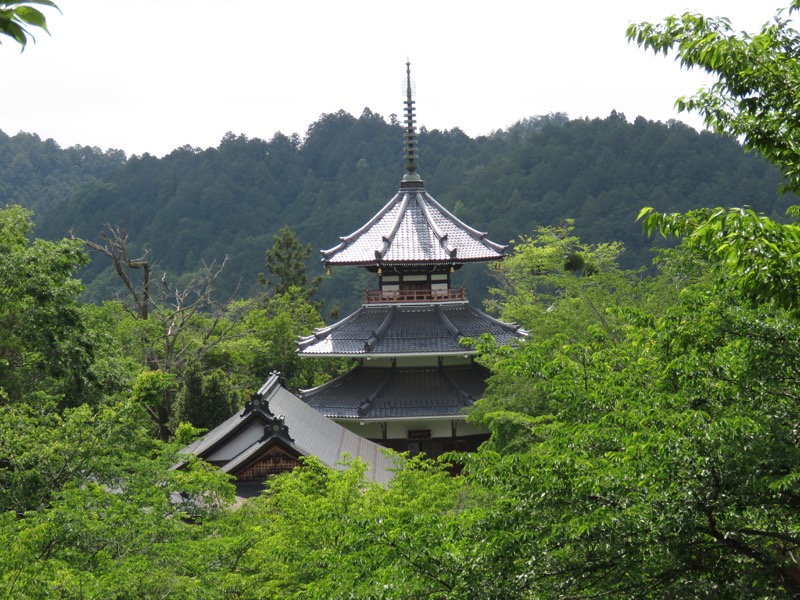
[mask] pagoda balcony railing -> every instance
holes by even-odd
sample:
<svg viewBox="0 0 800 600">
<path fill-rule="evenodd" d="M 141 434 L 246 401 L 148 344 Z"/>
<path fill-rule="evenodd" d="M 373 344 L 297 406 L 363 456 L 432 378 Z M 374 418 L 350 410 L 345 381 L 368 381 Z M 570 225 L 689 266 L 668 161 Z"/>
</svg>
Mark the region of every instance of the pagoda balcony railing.
<svg viewBox="0 0 800 600">
<path fill-rule="evenodd" d="M 466 292 L 465 288 L 451 288 L 447 289 L 397 290 L 366 290 L 364 294 L 364 304 L 386 303 L 415 302 L 466 301 Z"/>
</svg>

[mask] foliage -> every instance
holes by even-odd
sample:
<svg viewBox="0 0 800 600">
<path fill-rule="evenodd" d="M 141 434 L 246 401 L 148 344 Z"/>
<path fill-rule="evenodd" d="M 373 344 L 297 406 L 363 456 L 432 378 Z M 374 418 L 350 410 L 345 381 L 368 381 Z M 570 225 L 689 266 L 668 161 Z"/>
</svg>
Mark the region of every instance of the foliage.
<svg viewBox="0 0 800 600">
<path fill-rule="evenodd" d="M 45 15 L 32 5 L 47 6 L 58 9 L 55 3 L 50 0 L 25 0 L 20 2 L 0 2 L 0 34 L 9 37 L 19 44 L 23 51 L 29 40 L 35 39 L 27 28 L 36 27 L 48 33 Z"/>
<path fill-rule="evenodd" d="M 29 241 L 32 225 L 30 212 L 16 205 L 0 210 L 0 328 L 3 332 L 0 342 L 0 401 L 20 401 L 26 391 L 35 389 L 67 404 L 76 402 L 76 397 L 85 394 L 92 385 L 90 368 L 93 350 L 87 335 L 77 297 L 82 289 L 81 283 L 72 277 L 76 270 L 87 262 L 87 257 L 78 244 L 68 240 L 53 242 L 42 240 Z"/>
<path fill-rule="evenodd" d="M 449 476 L 443 467 L 421 459 L 401 460 L 401 468 L 387 489 L 365 479 L 365 465 L 357 460 L 345 460 L 342 470 L 328 468 L 308 457 L 300 470 L 271 479 L 265 494 L 244 506 L 232 516 L 228 531 L 239 540 L 234 544 L 243 549 L 238 565 L 239 585 L 234 591 L 242 598 L 284 598 L 293 596 L 318 599 L 444 597 L 454 574 L 442 572 L 438 567 L 446 565 L 446 549 L 434 547 L 443 530 L 439 527 L 457 514 L 463 481 Z"/>
<path fill-rule="evenodd" d="M 643 23 L 629 26 L 627 36 L 640 46 L 667 55 L 674 50 L 681 65 L 690 69 L 697 67 L 718 76 L 717 82 L 693 96 L 681 98 L 675 103 L 679 110 L 696 111 L 703 115 L 706 124 L 716 132 L 742 139 L 746 149 L 755 150 L 780 167 L 785 180 L 784 189 L 795 191 L 800 190 L 800 160 L 797 149 L 800 142 L 800 132 L 794 124 L 800 116 L 795 91 L 800 83 L 800 62 L 798 58 L 800 35 L 791 25 L 788 15 L 800 8 L 800 2 L 792 0 L 786 16 L 781 10 L 772 21 L 763 25 L 759 33 L 736 32 L 727 18 L 708 18 L 694 12 L 670 17 L 659 24 Z"/>
<path fill-rule="evenodd" d="M 88 339 L 93 349 L 93 360 L 89 368 L 92 378 L 96 383 L 101 393 L 109 398 L 117 397 L 128 392 L 142 369 L 141 357 L 133 350 L 138 343 L 138 333 L 134 322 L 119 301 L 108 301 L 101 305 L 81 304 Z"/>
<path fill-rule="evenodd" d="M 0 498 L 0 596 L 6 598 L 85 597 L 122 598 L 155 598 L 170 593 L 180 597 L 202 597 L 196 573 L 191 570 L 203 560 L 187 551 L 200 531 L 199 524 L 219 517 L 232 498 L 233 490 L 226 477 L 200 463 L 190 463 L 183 471 L 170 468 L 177 462 L 176 449 L 153 441 L 142 407 L 130 402 L 95 409 L 84 406 L 59 413 L 35 411 L 23 406 L 3 407 L 0 413 L 0 453 L 4 458 L 0 471 L 2 482 Z"/>
<path fill-rule="evenodd" d="M 237 304 L 237 311 L 229 311 L 226 304 L 220 304 L 215 294 L 215 282 L 224 268 L 226 260 L 219 265 L 211 263 L 181 283 L 174 283 L 165 272 L 158 283 L 154 279 L 154 266 L 146 250 L 140 258 L 133 258 L 127 234 L 122 228 L 109 226 L 108 231 L 101 235 L 101 243 L 78 239 L 89 248 L 110 258 L 116 273 L 127 292 L 130 304 L 127 308 L 134 322 L 133 328 L 136 332 L 136 351 L 148 372 L 139 376 L 158 375 L 163 378 L 179 378 L 188 363 L 201 361 L 207 353 L 234 335 L 235 324 L 250 307 L 246 304 Z M 158 385 L 158 403 L 151 394 L 146 404 L 162 440 L 167 440 L 171 434 L 170 426 L 174 421 L 175 385 Z M 236 404 L 233 391 L 223 392 L 217 388 L 213 395 L 222 404 L 214 409 L 212 420 L 217 421 L 221 412 Z M 220 384 L 225 376 L 220 373 L 214 385 Z"/>
<path fill-rule="evenodd" d="M 173 420 L 189 422 L 195 427 L 208 430 L 212 429 L 224 421 L 238 410 L 238 396 L 226 374 L 219 367 L 208 373 L 203 372 L 201 364 L 197 362 L 191 362 L 182 374 L 183 384 L 179 392 Z"/>
<path fill-rule="evenodd" d="M 657 230 L 664 236 L 685 236 L 689 244 L 724 262 L 728 275 L 722 285 L 734 284 L 742 294 L 758 304 L 769 303 L 795 311 L 799 308 L 800 290 L 796 275 L 800 253 L 800 226 L 796 223 L 779 223 L 748 208 L 725 208 L 701 209 L 684 213 L 658 213 L 649 207 L 642 209 L 639 216 L 646 232 L 650 235 Z"/>
<path fill-rule="evenodd" d="M 118 150 L 104 151 L 97 147 L 77 146 L 62 149 L 53 139 L 41 140 L 38 135 L 20 132 L 12 136 L 0 132 L 0 162 L 8 167 L 0 173 L 0 202 L 18 204 L 33 211 L 36 217 L 40 217 L 88 184 L 108 177 L 126 163 L 125 152 Z M 62 231 L 52 239 L 66 235 L 66 231 Z"/>
<path fill-rule="evenodd" d="M 612 309 L 635 304 L 640 289 L 635 284 L 640 273 L 622 271 L 617 263 L 625 248 L 619 243 L 585 244 L 575 235 L 573 221 L 567 220 L 559 226 L 537 228 L 533 235 L 522 236 L 514 244 L 513 254 L 494 270 L 500 286 L 490 289 L 493 300 L 486 304 L 506 320 L 521 323 L 536 339 L 547 339 L 558 334 L 566 334 L 570 339 L 583 338 L 597 328 L 612 338 L 618 334 Z"/>
<path fill-rule="evenodd" d="M 575 341 L 564 335 L 529 343 L 516 352 L 503 352 L 488 394 L 476 404 L 476 416 L 494 428 L 492 446 L 503 454 L 486 451 L 465 458 L 472 482 L 495 490 L 499 505 L 491 513 L 488 531 L 501 532 L 508 545 L 499 557 L 512 562 L 507 579 L 514 582 L 513 596 L 543 598 L 603 594 L 621 597 L 700 597 L 704 595 L 771 597 L 799 591 L 793 557 L 800 527 L 792 485 L 796 478 L 798 445 L 794 429 L 797 362 L 796 323 L 787 313 L 748 308 L 702 279 L 686 285 L 676 304 L 662 304 L 659 314 L 626 313 L 616 341 L 605 335 Z M 671 287 L 642 281 L 650 290 Z"/>
<path fill-rule="evenodd" d="M 155 371 L 142 371 L 138 376 L 131 390 L 131 395 L 134 401 L 138 402 L 151 413 L 162 403 L 165 392 L 175 389 L 175 383 L 176 375 L 163 371 L 157 370 Z"/>
</svg>

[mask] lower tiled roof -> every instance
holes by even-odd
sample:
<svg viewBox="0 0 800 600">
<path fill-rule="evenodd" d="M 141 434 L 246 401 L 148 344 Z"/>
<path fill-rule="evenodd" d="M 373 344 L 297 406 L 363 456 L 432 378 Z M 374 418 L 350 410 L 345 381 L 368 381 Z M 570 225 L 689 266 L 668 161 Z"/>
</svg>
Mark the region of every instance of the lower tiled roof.
<svg viewBox="0 0 800 600">
<path fill-rule="evenodd" d="M 464 409 L 482 396 L 485 390 L 489 371 L 476 363 L 471 365 L 440 367 L 392 368 L 357 367 L 346 374 L 320 387 L 302 391 L 299 396 L 309 406 L 330 418 L 369 419 L 434 417 L 463 415 Z"/>
</svg>

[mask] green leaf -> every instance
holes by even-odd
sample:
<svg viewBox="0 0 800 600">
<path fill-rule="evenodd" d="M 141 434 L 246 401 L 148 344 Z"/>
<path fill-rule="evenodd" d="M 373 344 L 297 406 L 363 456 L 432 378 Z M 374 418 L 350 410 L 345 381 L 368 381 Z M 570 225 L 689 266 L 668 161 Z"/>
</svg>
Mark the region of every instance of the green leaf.
<svg viewBox="0 0 800 600">
<path fill-rule="evenodd" d="M 21 6 L 16 11 L 17 18 L 21 21 L 38 27 L 47 32 L 46 20 L 44 15 L 39 10 L 29 7 Z"/>
</svg>

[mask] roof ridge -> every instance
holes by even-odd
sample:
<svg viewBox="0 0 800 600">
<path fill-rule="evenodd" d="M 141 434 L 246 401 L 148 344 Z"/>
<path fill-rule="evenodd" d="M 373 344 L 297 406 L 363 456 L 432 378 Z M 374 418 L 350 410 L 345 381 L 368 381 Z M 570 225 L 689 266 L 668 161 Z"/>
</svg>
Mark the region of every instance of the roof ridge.
<svg viewBox="0 0 800 600">
<path fill-rule="evenodd" d="M 306 402 L 304 397 L 311 392 L 312 395 L 326 390 L 338 387 L 349 380 L 353 378 L 362 367 L 360 365 L 351 369 L 345 373 L 320 385 L 311 388 L 301 389 L 297 390 L 299 395 L 304 396 L 300 399 Z"/>
<path fill-rule="evenodd" d="M 425 190 L 423 191 L 428 201 L 441 212 L 444 216 L 463 228 L 469 235 L 475 239 L 485 243 L 503 255 L 508 246 L 495 243 L 487 238 L 488 232 L 483 232 L 475 229 L 462 221 L 447 209 Z"/>
<path fill-rule="evenodd" d="M 272 371 L 267 379 L 257 392 L 258 396 L 260 396 L 262 400 L 268 403 L 269 397 L 265 397 L 268 392 L 270 397 L 276 392 L 276 384 L 280 385 L 281 379 L 281 374 L 277 371 Z"/>
<path fill-rule="evenodd" d="M 459 386 L 455 379 L 452 375 L 447 369 L 443 369 L 443 373 L 445 377 L 459 396 L 464 400 L 465 404 L 470 405 L 474 404 L 474 398 Z"/>
<path fill-rule="evenodd" d="M 375 253 L 376 260 L 382 260 L 391 245 L 404 218 L 410 199 L 410 194 L 407 192 L 403 192 L 403 199 L 394 224 L 388 235 L 389 236 L 382 236 L 383 246 L 381 250 L 376 250 Z"/>
<path fill-rule="evenodd" d="M 366 398 L 357 408 L 357 412 L 359 416 L 365 416 L 371 409 L 374 405 L 375 401 L 383 392 L 394 375 L 394 369 L 392 369 L 383 378 L 375 390 L 370 394 Z"/>
<path fill-rule="evenodd" d="M 341 326 L 347 322 L 356 318 L 361 312 L 365 310 L 365 306 L 361 306 L 360 308 L 344 318 L 323 328 L 317 330 L 306 336 L 301 336 L 297 342 L 297 351 L 301 350 L 315 342 L 325 338 L 330 331 Z"/>
<path fill-rule="evenodd" d="M 436 313 L 446 328 L 460 341 L 464 337 L 460 329 L 456 327 L 448 317 L 444 313 L 440 305 L 435 305 L 434 309 Z"/>
<path fill-rule="evenodd" d="M 475 313 L 477 313 L 491 321 L 507 331 L 512 332 L 517 332 L 523 336 L 527 336 L 529 332 L 521 328 L 521 325 L 514 323 L 502 321 L 466 303 L 465 304 L 466 308 Z"/>
<path fill-rule="evenodd" d="M 364 343 L 364 350 L 367 352 L 371 351 L 390 325 L 394 318 L 397 312 L 397 306 L 393 305 L 388 311 L 381 324 L 372 334 L 368 340 Z"/>
<path fill-rule="evenodd" d="M 440 244 L 450 256 L 452 258 L 456 258 L 457 248 L 450 244 L 447 233 L 443 233 L 439 227 L 435 222 L 425 199 L 421 192 L 417 192 L 415 199 L 431 229 L 437 237 Z"/>
</svg>

